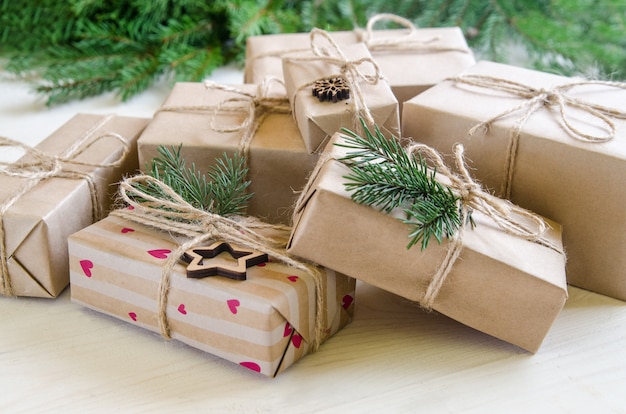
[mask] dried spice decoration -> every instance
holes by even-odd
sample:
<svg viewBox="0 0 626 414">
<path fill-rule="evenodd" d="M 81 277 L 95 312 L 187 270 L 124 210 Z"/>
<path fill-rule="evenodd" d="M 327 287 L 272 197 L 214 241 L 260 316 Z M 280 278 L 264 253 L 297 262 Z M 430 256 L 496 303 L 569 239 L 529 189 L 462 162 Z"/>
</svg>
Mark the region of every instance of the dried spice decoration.
<svg viewBox="0 0 626 414">
<path fill-rule="evenodd" d="M 335 103 L 341 100 L 346 100 L 350 98 L 350 90 L 344 78 L 342 77 L 332 77 L 334 78 L 320 79 L 313 84 L 312 95 L 315 97 L 321 102 L 329 101 Z"/>
</svg>

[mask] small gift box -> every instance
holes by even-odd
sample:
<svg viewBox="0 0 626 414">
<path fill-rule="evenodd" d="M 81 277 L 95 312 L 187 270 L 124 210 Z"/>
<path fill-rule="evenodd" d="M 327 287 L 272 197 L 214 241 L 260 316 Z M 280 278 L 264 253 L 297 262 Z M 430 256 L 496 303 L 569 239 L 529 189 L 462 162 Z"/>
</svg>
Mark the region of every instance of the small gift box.
<svg viewBox="0 0 626 414">
<path fill-rule="evenodd" d="M 4 139 L 1 145 L 19 147 L 27 153 L 19 160 L 0 169 L 0 208 L 1 268 L 0 293 L 9 296 L 56 297 L 67 286 L 69 279 L 67 248 L 67 237 L 101 218 L 111 204 L 114 191 L 110 185 L 137 168 L 136 139 L 149 120 L 139 118 L 78 114 L 34 148 Z"/>
<path fill-rule="evenodd" d="M 321 151 L 332 135 L 341 127 L 358 128 L 358 117 L 365 118 L 370 125 L 375 123 L 389 135 L 399 135 L 399 116 L 398 103 L 387 83 L 381 76 L 378 66 L 362 43 L 339 47 L 328 33 L 315 28 L 311 33 L 311 51 L 291 54 L 283 56 L 283 67 L 285 86 L 299 130 L 302 134 L 306 146 L 310 153 Z"/>
<path fill-rule="evenodd" d="M 317 161 L 318 155 L 308 153 L 290 112 L 286 97 L 267 95 L 264 86 L 247 84 L 234 87 L 224 85 L 182 82 L 177 84 L 138 141 L 140 167 L 147 168 L 152 159 L 157 156 L 157 148 L 161 145 L 168 147 L 182 145 L 181 155 L 188 165 L 194 164 L 203 172 L 225 153 L 229 154 L 240 153 L 247 158 L 249 189 L 254 194 L 248 206 L 248 214 L 272 223 L 288 224 L 293 210 L 294 192 L 303 187 L 307 177 Z"/>
<path fill-rule="evenodd" d="M 361 42 L 365 43 L 400 104 L 450 76 L 455 76 L 475 63 L 474 55 L 469 48 L 460 28 L 456 27 L 434 28 L 417 28 L 407 19 L 394 15 L 382 14 L 371 17 L 365 29 L 349 31 L 328 32 L 336 43 L 343 46 Z M 269 76 L 283 78 L 281 58 L 285 54 L 310 50 L 310 33 L 269 35 L 251 36 L 247 38 L 244 80 L 248 83 L 257 83 Z M 375 23 L 390 21 L 404 27 L 404 29 L 374 30 Z"/>
<path fill-rule="evenodd" d="M 184 263 L 176 260 L 171 273 L 164 276 L 163 269 L 184 239 L 172 237 L 171 233 L 136 223 L 113 214 L 69 237 L 72 301 L 140 327 L 161 334 L 268 376 L 276 375 L 313 350 L 315 344 L 324 340 L 347 324 L 352 317 L 355 280 L 328 270 L 323 270 L 319 278 L 269 257 L 268 262 L 248 261 L 249 252 L 237 254 L 246 249 L 233 248 L 232 257 L 221 258 L 227 251 L 214 256 L 205 253 L 212 248 L 197 250 L 204 271 L 210 273 L 211 268 L 226 269 L 233 263 L 259 263 L 244 269 L 246 280 L 235 280 L 221 276 L 194 278 L 187 276 Z"/>
<path fill-rule="evenodd" d="M 473 207 L 472 220 L 475 225 L 474 229 L 461 225 L 459 232 L 437 243 L 434 237 L 422 251 L 417 245 L 407 249 L 409 226 L 402 221 L 408 218 L 402 208 L 395 208 L 387 214 L 374 207 L 353 201 L 345 186 L 351 168 L 336 159 L 346 154 L 345 148 L 327 148 L 331 156 L 321 160 L 297 207 L 288 252 L 331 268 L 388 291 L 420 303 L 425 308 L 435 310 L 466 325 L 532 352 L 536 352 L 568 297 L 565 275 L 565 257 L 561 250 L 560 227 L 553 223 L 540 238 L 530 241 L 526 235 L 510 231 L 528 226 L 527 216 L 537 223 L 544 223 L 540 218 L 513 206 L 482 193 L 479 198 L 489 200 L 484 208 Z M 458 186 L 472 207 L 483 203 L 474 199 L 478 191 L 474 183 L 467 181 Z M 491 214 L 501 208 L 515 213 L 514 218 Z M 345 143 L 343 135 L 337 134 L 331 142 Z M 437 171 L 446 170 L 441 164 Z"/>
<path fill-rule="evenodd" d="M 486 187 L 517 204 L 563 224 L 563 240 L 568 256 L 567 273 L 568 283 L 626 301 L 626 213 L 626 98 L 626 84 L 597 81 L 584 81 L 496 63 L 483 61 L 456 78 L 445 81 L 404 104 L 403 133 L 444 152 L 449 152 L 454 142 L 462 140 L 478 180 Z"/>
</svg>

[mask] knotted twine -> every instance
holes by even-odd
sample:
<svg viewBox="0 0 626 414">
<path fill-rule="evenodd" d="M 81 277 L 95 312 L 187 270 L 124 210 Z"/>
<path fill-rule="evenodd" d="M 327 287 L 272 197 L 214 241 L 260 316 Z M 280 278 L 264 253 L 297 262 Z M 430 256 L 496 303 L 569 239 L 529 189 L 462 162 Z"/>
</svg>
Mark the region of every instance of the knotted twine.
<svg viewBox="0 0 626 414">
<path fill-rule="evenodd" d="M 59 155 L 49 154 L 17 141 L 4 137 L 0 137 L 0 147 L 11 147 L 21 149 L 31 160 L 12 163 L 6 162 L 0 162 L 0 175 L 22 178 L 27 180 L 13 195 L 0 204 L 0 293 L 7 296 L 15 296 L 8 267 L 4 223 L 3 216 L 19 199 L 43 180 L 54 177 L 86 180 L 89 189 L 92 208 L 92 221 L 98 221 L 103 215 L 102 206 L 98 198 L 98 193 L 93 177 L 87 172 L 78 170 L 71 167 L 84 166 L 98 168 L 108 168 L 121 166 L 129 151 L 129 142 L 118 134 L 109 132 L 95 137 L 94 132 L 103 127 L 114 116 L 110 115 L 102 119 L 86 131 L 69 147 Z M 98 141 L 111 138 L 120 142 L 122 146 L 122 152 L 113 162 L 99 163 L 81 161 L 77 159 Z"/>
<path fill-rule="evenodd" d="M 385 13 L 372 16 L 368 21 L 365 30 L 359 29 L 354 29 L 360 40 L 363 41 L 370 51 L 418 51 L 427 53 L 448 52 L 452 52 L 471 53 L 470 49 L 466 47 L 465 48 L 449 47 L 437 43 L 441 41 L 441 36 L 435 36 L 418 38 L 418 28 L 409 20 L 403 17 L 392 14 Z M 384 37 L 375 37 L 374 25 L 380 21 L 390 21 L 395 23 L 408 29 L 407 34 L 402 36 Z"/>
<path fill-rule="evenodd" d="M 364 43 L 370 51 L 421 51 L 426 53 L 449 52 L 447 51 L 466 53 L 472 53 L 469 48 L 460 48 L 443 46 L 436 43 L 441 40 L 441 36 L 434 36 L 423 38 L 415 38 L 418 34 L 418 28 L 409 20 L 405 18 L 394 14 L 383 13 L 374 15 L 369 19 L 365 29 L 356 27 L 353 31 L 356 35 L 358 41 Z M 375 34 L 374 25 L 380 21 L 391 21 L 410 30 L 407 35 L 381 38 L 375 38 Z M 309 48 L 298 48 L 261 53 L 252 57 L 251 60 L 266 58 L 281 58 L 288 54 L 306 52 L 310 50 Z"/>
<path fill-rule="evenodd" d="M 220 240 L 262 252 L 289 266 L 305 272 L 312 277 L 315 284 L 316 304 L 314 335 L 311 341 L 313 351 L 317 350 L 323 338 L 325 322 L 324 318 L 325 298 L 322 286 L 322 271 L 316 266 L 296 260 L 286 253 L 285 248 L 289 239 L 290 227 L 268 224 L 251 217 L 226 217 L 195 208 L 164 183 L 148 175 L 141 175 L 125 179 L 120 185 L 120 194 L 123 201 L 129 204 L 134 209 L 117 209 L 110 214 L 124 219 L 189 238 L 173 251 L 162 269 L 157 296 L 157 317 L 161 335 L 168 340 L 172 338 L 167 314 L 168 294 L 174 267 L 182 255 L 188 250 L 211 240 Z M 143 185 L 158 188 L 163 196 L 157 197 L 140 190 Z M 258 231 L 272 231 L 278 237 L 267 237 Z"/>
<path fill-rule="evenodd" d="M 508 93 L 524 99 L 522 103 L 472 127 L 468 132 L 468 136 L 473 136 L 478 130 L 486 132 L 494 122 L 515 112 L 522 111 L 521 115 L 517 120 L 510 132 L 504 167 L 504 178 L 501 188 L 501 193 L 504 198 L 510 198 L 512 182 L 521 133 L 525 123 L 536 111 L 545 106 L 558 108 L 559 122 L 568 135 L 575 139 L 589 143 L 600 143 L 607 142 L 613 139 L 616 133 L 616 126 L 611 118 L 626 119 L 626 112 L 589 102 L 570 96 L 567 92 L 578 86 L 599 85 L 617 88 L 626 89 L 626 83 L 603 81 L 576 81 L 556 86 L 548 89 L 542 88 L 536 88 L 502 78 L 480 75 L 462 75 L 449 80 L 459 83 Z M 573 125 L 567 113 L 568 108 L 577 108 L 597 119 L 607 128 L 607 134 L 603 136 L 590 134 Z"/>
<path fill-rule="evenodd" d="M 409 155 L 419 154 L 425 161 L 430 162 L 439 175 L 447 178 L 450 183 L 445 185 L 459 198 L 460 216 L 461 227 L 450 239 L 446 253 L 441 263 L 431 279 L 423 297 L 419 302 L 424 309 L 431 310 L 444 283 L 451 271 L 462 250 L 465 227 L 471 212 L 475 210 L 479 211 L 488 217 L 506 233 L 540 244 L 564 256 L 564 251 L 542 236 L 548 227 L 543 218 L 508 201 L 496 197 L 483 190 L 480 184 L 473 180 L 466 166 L 464 158 L 464 148 L 462 144 L 455 144 L 454 153 L 455 164 L 460 173 L 456 174 L 444 163 L 442 156 L 433 148 L 423 144 L 411 142 L 404 150 Z M 326 163 L 333 160 L 343 162 L 330 153 L 322 155 L 310 177 L 316 177 Z M 296 203 L 296 211 L 302 208 L 307 198 L 314 179 L 311 179 L 301 193 Z"/>
<path fill-rule="evenodd" d="M 321 62 L 338 67 L 338 73 L 325 76 L 297 86 L 290 101 L 295 106 L 296 97 L 299 92 L 314 85 L 317 81 L 328 80 L 339 77 L 343 78 L 353 97 L 352 102 L 354 108 L 353 115 L 355 120 L 354 125 L 359 125 L 358 119 L 362 118 L 368 125 L 373 125 L 375 121 L 367 105 L 366 97 L 361 85 L 363 84 L 376 85 L 382 78 L 378 64 L 368 55 L 357 59 L 348 59 L 327 31 L 315 28 L 310 33 L 310 40 L 312 55 L 298 56 L 283 56 L 284 61 L 299 63 Z M 372 74 L 366 73 L 360 68 L 369 64 L 373 70 Z M 325 40 L 328 47 L 323 44 Z"/>
<path fill-rule="evenodd" d="M 548 226 L 540 216 L 507 201 L 496 197 L 483 190 L 480 184 L 473 180 L 466 166 L 464 158 L 464 148 L 462 144 L 456 144 L 453 151 L 454 159 L 458 174 L 453 173 L 444 162 L 442 156 L 433 148 L 423 144 L 413 143 L 405 148 L 408 154 L 419 154 L 424 159 L 431 162 L 438 173 L 450 180 L 449 188 L 459 199 L 462 225 L 456 233 L 452 236 L 442 263 L 433 276 L 420 303 L 425 309 L 431 309 L 442 286 L 459 256 L 462 250 L 464 233 L 468 215 L 474 210 L 479 211 L 487 216 L 501 229 L 506 233 L 540 244 L 557 252 L 563 254 L 562 250 L 548 240 L 542 237 Z"/>
<path fill-rule="evenodd" d="M 213 131 L 220 133 L 242 132 L 238 146 L 238 153 L 245 159 L 246 167 L 251 142 L 259 127 L 269 114 L 288 114 L 291 110 L 287 96 L 270 96 L 272 83 L 282 84 L 282 81 L 274 77 L 268 77 L 258 85 L 256 94 L 248 92 L 238 88 L 207 81 L 203 84 L 207 90 L 218 90 L 230 93 L 231 96 L 214 105 L 174 105 L 161 107 L 157 112 L 172 112 L 205 111 L 210 113 L 209 126 Z M 244 115 L 244 119 L 238 124 L 232 125 L 223 124 L 218 121 L 219 117 L 225 114 L 239 114 Z"/>
</svg>

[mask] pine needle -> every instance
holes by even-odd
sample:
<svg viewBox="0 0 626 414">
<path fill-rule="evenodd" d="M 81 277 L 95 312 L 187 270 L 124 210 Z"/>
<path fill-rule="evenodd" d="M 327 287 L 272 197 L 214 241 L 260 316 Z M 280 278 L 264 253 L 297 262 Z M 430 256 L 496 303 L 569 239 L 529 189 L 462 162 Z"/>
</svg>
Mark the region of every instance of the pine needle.
<svg viewBox="0 0 626 414">
<path fill-rule="evenodd" d="M 444 237 L 451 237 L 456 233 L 462 224 L 458 197 L 454 195 L 450 189 L 436 180 L 436 171 L 430 169 L 421 157 L 416 158 L 406 153 L 397 140 L 386 138 L 376 126 L 373 133 L 363 124 L 365 138 L 344 128 L 345 142 L 334 144 L 351 150 L 339 160 L 350 167 L 351 172 L 344 177 L 349 181 L 344 184 L 355 202 L 375 207 L 384 212 L 388 213 L 397 208 L 402 208 L 407 217 L 403 222 L 411 227 L 407 249 L 419 243 L 424 250 L 433 237 L 440 244 Z"/>
<path fill-rule="evenodd" d="M 152 160 L 149 171 L 152 176 L 166 184 L 187 202 L 198 209 L 221 215 L 240 215 L 245 214 L 247 205 L 253 194 L 246 191 L 250 184 L 246 179 L 248 170 L 245 166 L 245 159 L 237 154 L 230 158 L 225 154 L 220 158 L 216 159 L 216 164 L 210 167 L 206 175 L 197 170 L 194 163 L 188 168 L 180 153 L 182 145 L 169 149 L 161 144 L 157 149 L 159 155 Z M 149 194 L 160 197 L 164 197 L 157 187 L 141 188 Z"/>
</svg>

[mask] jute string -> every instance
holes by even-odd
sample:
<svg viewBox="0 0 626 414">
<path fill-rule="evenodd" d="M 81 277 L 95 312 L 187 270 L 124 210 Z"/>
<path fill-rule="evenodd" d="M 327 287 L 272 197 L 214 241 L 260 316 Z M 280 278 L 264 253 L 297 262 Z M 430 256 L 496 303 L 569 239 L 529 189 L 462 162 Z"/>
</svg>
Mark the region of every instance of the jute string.
<svg viewBox="0 0 626 414">
<path fill-rule="evenodd" d="M 476 125 L 468 131 L 468 136 L 473 136 L 479 131 L 486 132 L 494 122 L 516 112 L 521 112 L 521 116 L 517 120 L 510 132 L 504 167 L 504 178 L 501 189 L 501 193 L 504 198 L 510 198 L 516 158 L 522 129 L 525 123 L 535 112 L 544 107 L 556 107 L 559 115 L 559 121 L 564 130 L 573 138 L 587 143 L 602 143 L 612 140 L 616 133 L 616 126 L 612 119 L 626 119 L 626 112 L 585 101 L 569 95 L 570 90 L 579 86 L 599 85 L 616 88 L 626 89 L 626 83 L 603 81 L 576 81 L 556 86 L 550 89 L 536 88 L 505 79 L 490 76 L 476 75 L 462 75 L 449 80 L 459 83 L 508 93 L 523 99 L 522 103 L 510 109 L 504 111 Z M 586 132 L 579 127 L 575 126 L 568 113 L 568 109 L 576 108 L 590 115 L 601 122 L 605 126 L 607 131 L 606 135 L 596 135 Z"/>
<path fill-rule="evenodd" d="M 446 184 L 459 199 L 462 225 L 456 233 L 450 238 L 444 258 L 432 277 L 420 303 L 422 307 L 428 310 L 432 308 L 444 282 L 450 273 L 462 250 L 465 227 L 470 213 L 475 210 L 484 214 L 488 217 L 506 233 L 537 243 L 564 255 L 561 249 L 543 237 L 547 227 L 543 218 L 527 210 L 521 208 L 505 200 L 495 197 L 483 190 L 479 183 L 473 180 L 466 166 L 463 155 L 465 150 L 461 144 L 454 145 L 454 157 L 456 166 L 459 172 L 455 174 L 444 162 L 442 156 L 434 149 L 423 144 L 411 143 L 405 147 L 406 154 L 420 156 L 436 169 L 437 173 L 447 178 L 451 184 Z M 310 177 L 317 176 L 325 164 L 337 158 L 330 154 L 324 154 L 320 159 Z M 296 211 L 300 209 L 304 204 L 312 185 L 313 179 L 311 179 L 300 195 L 296 205 Z"/>
<path fill-rule="evenodd" d="M 98 168 L 119 167 L 129 152 L 129 143 L 122 137 L 115 133 L 106 133 L 95 136 L 94 133 L 105 125 L 113 116 L 107 116 L 87 130 L 69 147 L 59 155 L 48 154 L 20 142 L 4 137 L 0 137 L 0 147 L 11 147 L 23 150 L 30 160 L 12 163 L 0 162 L 0 175 L 22 178 L 26 180 L 22 186 L 0 205 L 0 293 L 7 296 L 15 296 L 8 268 L 8 254 L 6 248 L 4 221 L 4 214 L 24 195 L 42 181 L 48 178 L 55 177 L 85 180 L 89 187 L 92 209 L 92 220 L 96 221 L 102 217 L 102 206 L 98 199 L 97 189 L 94 180 L 88 172 L 78 170 L 72 167 L 83 166 Z M 110 138 L 120 142 L 123 150 L 117 159 L 112 162 L 98 163 L 81 161 L 77 159 L 99 141 Z"/>
<path fill-rule="evenodd" d="M 471 53 L 470 49 L 466 47 L 465 48 L 449 47 L 441 44 L 441 36 L 422 37 L 418 38 L 418 28 L 409 20 L 403 17 L 392 14 L 385 13 L 372 16 L 368 21 L 365 30 L 359 29 L 354 29 L 358 36 L 366 45 L 370 51 L 417 51 L 427 53 L 452 52 Z M 407 34 L 402 36 L 382 37 L 376 37 L 375 24 L 384 21 L 393 22 L 408 29 Z"/>
<path fill-rule="evenodd" d="M 296 97 L 299 92 L 314 85 L 317 81 L 328 80 L 339 77 L 343 78 L 352 95 L 353 113 L 355 121 L 353 125 L 359 125 L 358 119 L 362 118 L 369 125 L 374 125 L 374 119 L 367 105 L 366 97 L 361 85 L 363 84 L 376 85 L 382 78 L 378 64 L 369 56 L 356 59 L 348 59 L 327 31 L 315 28 L 310 33 L 310 38 L 312 55 L 298 56 L 283 56 L 284 61 L 305 64 L 313 62 L 321 62 L 338 67 L 338 72 L 298 85 L 292 96 L 291 103 L 295 106 Z M 365 71 L 369 65 L 371 73 L 365 73 Z"/>
<path fill-rule="evenodd" d="M 225 217 L 194 208 L 164 183 L 150 176 L 141 175 L 125 179 L 120 185 L 120 194 L 123 201 L 134 208 L 114 210 L 111 214 L 133 222 L 139 223 L 188 238 L 188 240 L 180 244 L 170 255 L 162 270 L 158 288 L 157 301 L 158 324 L 163 337 L 171 339 L 171 332 L 167 314 L 168 294 L 171 284 L 171 278 L 174 267 L 185 251 L 208 241 L 221 240 L 265 253 L 287 265 L 305 272 L 313 278 L 315 286 L 316 304 L 314 335 L 312 339 L 312 349 L 316 350 L 323 339 L 325 323 L 325 296 L 323 291 L 322 270 L 314 265 L 297 260 L 286 253 L 285 249 L 289 238 L 290 227 L 268 224 L 251 217 Z M 161 197 L 156 197 L 141 190 L 142 185 L 160 189 Z M 268 237 L 260 233 L 269 231 L 277 237 Z"/>
<path fill-rule="evenodd" d="M 274 77 L 268 77 L 258 85 L 256 93 L 250 93 L 241 89 L 208 81 L 204 83 L 206 90 L 217 90 L 227 92 L 233 95 L 213 105 L 173 105 L 161 107 L 157 112 L 186 112 L 190 111 L 209 112 L 209 127 L 214 131 L 220 133 L 226 133 L 241 132 L 238 148 L 238 153 L 247 161 L 251 142 L 256 132 L 268 115 L 273 114 L 288 114 L 291 110 L 287 96 L 271 96 L 271 88 L 273 83 L 283 84 L 282 80 Z M 237 124 L 229 125 L 219 122 L 220 116 L 226 114 L 240 114 L 244 116 L 243 120 Z"/>
<path fill-rule="evenodd" d="M 471 53 L 470 48 L 463 48 L 449 47 L 438 44 L 441 40 L 441 36 L 435 36 L 418 38 L 418 28 L 410 20 L 394 14 L 383 13 L 374 15 L 369 19 L 365 29 L 357 27 L 353 31 L 356 35 L 358 41 L 364 43 L 370 51 L 418 51 L 426 53 L 452 52 Z M 380 37 L 376 38 L 375 24 L 382 21 L 390 21 L 409 29 L 408 33 L 402 36 L 386 37 Z M 267 58 L 281 58 L 289 54 L 300 53 L 310 51 L 310 48 L 295 48 L 283 50 L 265 52 L 254 55 L 251 60 Z"/>
</svg>

